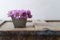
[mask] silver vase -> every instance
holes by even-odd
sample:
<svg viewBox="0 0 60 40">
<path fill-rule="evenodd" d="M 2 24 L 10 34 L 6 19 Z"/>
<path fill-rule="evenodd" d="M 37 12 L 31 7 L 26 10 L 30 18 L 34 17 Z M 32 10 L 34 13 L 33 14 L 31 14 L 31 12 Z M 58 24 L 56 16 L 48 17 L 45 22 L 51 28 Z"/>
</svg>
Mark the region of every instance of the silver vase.
<svg viewBox="0 0 60 40">
<path fill-rule="evenodd" d="M 27 19 L 21 18 L 17 19 L 13 17 L 10 18 L 12 18 L 12 22 L 13 22 L 15 28 L 25 28 L 26 26 Z"/>
</svg>

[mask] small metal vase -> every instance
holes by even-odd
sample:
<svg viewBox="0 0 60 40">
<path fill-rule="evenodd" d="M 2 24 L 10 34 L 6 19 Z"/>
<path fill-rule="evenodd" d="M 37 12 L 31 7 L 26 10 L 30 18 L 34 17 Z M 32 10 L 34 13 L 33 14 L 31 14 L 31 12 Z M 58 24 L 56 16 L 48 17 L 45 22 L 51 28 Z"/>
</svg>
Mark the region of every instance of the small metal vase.
<svg viewBox="0 0 60 40">
<path fill-rule="evenodd" d="M 21 18 L 17 19 L 13 17 L 10 18 L 12 18 L 12 22 L 13 22 L 15 28 L 25 28 L 26 26 L 27 19 Z"/>
</svg>

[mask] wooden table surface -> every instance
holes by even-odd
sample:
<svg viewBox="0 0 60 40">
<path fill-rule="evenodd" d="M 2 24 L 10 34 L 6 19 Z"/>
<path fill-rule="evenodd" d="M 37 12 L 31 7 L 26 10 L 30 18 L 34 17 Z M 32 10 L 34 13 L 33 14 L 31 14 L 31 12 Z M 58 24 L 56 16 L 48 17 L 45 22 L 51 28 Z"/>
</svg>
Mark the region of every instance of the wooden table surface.
<svg viewBox="0 0 60 40">
<path fill-rule="evenodd" d="M 3 21 L 0 21 L 0 36 L 2 36 L 0 39 L 0 40 L 8 40 L 4 38 L 8 38 L 9 39 L 9 38 L 13 40 L 19 40 L 20 38 L 21 37 L 21 39 L 23 39 L 23 40 L 35 40 L 36 39 L 36 40 L 60 40 L 60 37 L 59 36 L 60 36 L 60 27 L 59 26 L 55 26 L 50 24 L 44 21 L 32 21 L 32 22 L 27 22 L 27 24 L 26 24 L 26 28 L 14 28 L 14 26 L 13 23 L 11 21 L 6 22 L 6 21 L 3 22 Z M 28 34 L 32 33 L 33 35 L 28 36 Z M 26 36 L 18 36 L 22 34 L 24 35 L 26 35 Z M 45 31 L 45 30 L 52 30 L 52 31 Z M 24 31 L 27 31 L 24 33 Z M 52 32 L 52 31 L 55 31 L 55 32 Z M 56 31 L 59 31 L 59 32 L 56 32 Z M 34 37 L 33 35 L 35 35 Z M 45 36 L 43 36 L 44 34 Z M 12 38 L 10 38 L 11 36 Z M 27 33 L 27 36 L 26 33 Z M 57 34 L 57 37 L 56 34 Z M 31 31 L 29 32 L 29 31 Z M 40 31 L 42 31 L 40 32 Z M 8 36 L 8 35 L 10 35 Z M 38 35 L 36 36 L 36 35 Z M 52 23 L 53 24 L 53 23 Z M 35 32 L 34 32 L 35 31 Z M 17 33 L 17 34 L 16 33 Z M 52 33 L 52 34 L 51 33 Z M 16 34 L 16 35 L 15 35 Z M 15 36 L 14 35 L 15 35 Z M 16 36 L 17 35 L 17 36 Z M 42 35 L 42 36 L 41 35 Z M 51 35 L 51 36 L 50 35 Z"/>
<path fill-rule="evenodd" d="M 53 31 L 60 31 L 60 27 L 54 26 L 47 23 L 47 22 L 44 21 L 44 22 L 41 22 L 41 21 L 32 21 L 32 22 L 27 22 L 27 27 L 26 28 L 14 28 L 14 26 L 12 22 L 6 22 L 6 23 L 4 23 L 2 26 L 0 26 L 0 31 L 43 31 L 49 29 L 49 30 L 53 30 Z M 2 22 L 1 20 L 0 23 Z M 1 24 L 0 24 L 1 25 Z M 29 25 L 30 24 L 30 25 Z"/>
</svg>

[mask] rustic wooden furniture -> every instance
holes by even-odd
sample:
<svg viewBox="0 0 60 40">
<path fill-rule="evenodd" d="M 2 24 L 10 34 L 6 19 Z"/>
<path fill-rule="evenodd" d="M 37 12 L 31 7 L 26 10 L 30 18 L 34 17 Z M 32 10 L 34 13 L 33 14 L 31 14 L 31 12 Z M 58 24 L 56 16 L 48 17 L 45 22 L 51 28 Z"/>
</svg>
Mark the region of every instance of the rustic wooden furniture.
<svg viewBox="0 0 60 40">
<path fill-rule="evenodd" d="M 0 24 L 0 40 L 60 40 L 60 27 L 54 26 L 51 25 L 47 23 L 49 21 L 46 21 L 46 24 L 45 22 L 41 23 L 43 22 L 38 22 L 38 23 L 34 21 L 35 22 L 30 21 L 29 20 L 27 24 L 29 24 L 31 25 L 27 25 L 27 27 L 25 28 L 13 28 L 13 25 L 12 21 L 4 21 L 4 22 Z M 8 27 L 12 27 L 12 28 L 8 28 Z M 29 23 L 33 23 L 31 24 Z"/>
</svg>

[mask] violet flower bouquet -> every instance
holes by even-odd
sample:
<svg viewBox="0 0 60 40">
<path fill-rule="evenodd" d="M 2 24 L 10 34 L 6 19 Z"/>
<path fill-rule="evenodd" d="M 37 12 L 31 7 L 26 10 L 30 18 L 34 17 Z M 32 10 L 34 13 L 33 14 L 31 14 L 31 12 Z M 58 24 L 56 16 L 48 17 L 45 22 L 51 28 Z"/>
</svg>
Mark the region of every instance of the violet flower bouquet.
<svg viewBox="0 0 60 40">
<path fill-rule="evenodd" d="M 32 16 L 30 10 L 10 10 L 12 11 L 8 11 L 8 16 L 12 18 L 13 23 L 16 29 L 17 28 L 22 28 L 26 27 L 27 18 L 32 18 Z"/>
</svg>

